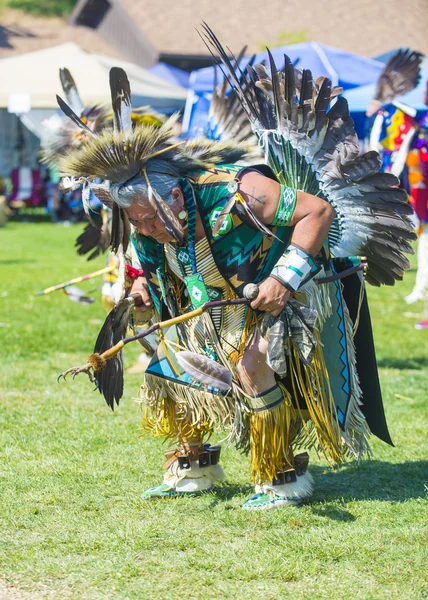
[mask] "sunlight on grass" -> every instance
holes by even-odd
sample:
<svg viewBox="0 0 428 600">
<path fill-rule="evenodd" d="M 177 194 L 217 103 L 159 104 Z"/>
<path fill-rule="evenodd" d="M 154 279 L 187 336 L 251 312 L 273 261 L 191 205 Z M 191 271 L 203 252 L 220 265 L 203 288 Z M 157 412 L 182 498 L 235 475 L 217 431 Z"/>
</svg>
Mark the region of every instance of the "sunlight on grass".
<svg viewBox="0 0 428 600">
<path fill-rule="evenodd" d="M 0 598 L 111 599 L 190 599 L 263 598 L 383 600 L 427 598 L 427 424 L 426 409 L 428 346 L 426 331 L 415 331 L 414 320 L 404 312 L 422 313 L 422 302 L 409 308 L 402 301 L 414 283 L 414 270 L 397 287 L 369 290 L 385 407 L 395 448 L 373 440 L 374 459 L 357 466 L 354 462 L 335 472 L 324 461 L 312 456 L 311 469 L 317 483 L 312 501 L 301 508 L 248 514 L 238 508 L 250 492 L 248 459 L 232 448 L 223 449 L 222 462 L 229 481 L 204 498 L 179 498 L 144 504 L 139 497 L 144 489 L 159 482 L 162 475 L 163 449 L 159 440 L 139 436 L 139 416 L 136 401 L 140 375 L 128 375 L 122 405 L 112 413 L 85 377 L 57 385 L 56 376 L 64 369 L 86 361 L 104 317 L 98 290 L 95 305 L 78 306 L 59 293 L 37 298 L 34 293 L 46 287 L 103 267 L 103 258 L 89 263 L 76 255 L 72 245 L 82 226 L 66 228 L 45 223 L 11 223 L 0 232 L 1 254 L 0 314 L 1 368 L 0 441 L 0 482 L 2 499 L 0 549 Z M 138 354 L 138 347 L 127 348 L 125 363 L 130 367 Z M 80 284 L 86 290 L 95 289 L 101 280 Z"/>
</svg>

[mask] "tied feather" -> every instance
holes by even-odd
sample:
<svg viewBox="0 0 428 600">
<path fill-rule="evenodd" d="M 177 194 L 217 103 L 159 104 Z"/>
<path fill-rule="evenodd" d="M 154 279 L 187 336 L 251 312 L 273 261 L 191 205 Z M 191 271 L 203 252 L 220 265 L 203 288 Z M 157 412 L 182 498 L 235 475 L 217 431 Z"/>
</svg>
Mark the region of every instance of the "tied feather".
<svg viewBox="0 0 428 600">
<path fill-rule="evenodd" d="M 86 125 L 66 102 L 58 95 L 55 95 L 59 106 L 66 116 L 70 118 L 76 125 L 87 133 L 91 138 L 95 135 L 93 131 Z"/>
<path fill-rule="evenodd" d="M 84 106 L 79 94 L 77 87 L 73 78 L 70 72 L 67 68 L 63 68 L 59 70 L 59 74 L 62 87 L 67 101 L 69 105 L 72 109 L 78 116 L 82 116 L 84 112 Z"/>
<path fill-rule="evenodd" d="M 266 237 L 272 237 L 280 241 L 278 237 L 258 219 L 247 203 L 240 194 L 234 194 L 231 199 L 230 199 L 217 217 L 213 230 L 213 235 L 217 236 L 231 211 L 236 207 L 236 210 L 243 222 L 244 222 L 252 228 L 261 231 Z"/>
<path fill-rule="evenodd" d="M 151 186 L 146 170 L 144 168 L 143 173 L 147 184 L 148 200 L 153 209 L 157 212 L 157 215 L 167 231 L 180 245 L 184 240 L 184 231 L 178 219 L 165 201 L 161 197 L 157 191 Z"/>
<path fill-rule="evenodd" d="M 188 351 L 178 351 L 175 355 L 179 364 L 183 369 L 187 373 L 197 381 L 201 383 L 205 386 L 209 386 L 224 391 L 228 391 L 232 385 L 232 373 L 222 365 L 211 359 L 205 356 Z"/>
</svg>

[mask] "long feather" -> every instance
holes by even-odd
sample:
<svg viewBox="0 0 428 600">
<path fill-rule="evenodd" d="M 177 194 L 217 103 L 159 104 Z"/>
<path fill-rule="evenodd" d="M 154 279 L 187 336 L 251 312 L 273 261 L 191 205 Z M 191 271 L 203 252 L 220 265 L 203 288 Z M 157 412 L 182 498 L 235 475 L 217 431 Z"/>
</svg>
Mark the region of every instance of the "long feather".
<svg viewBox="0 0 428 600">
<path fill-rule="evenodd" d="M 246 202 L 238 202 L 236 205 L 239 216 L 248 224 L 255 229 L 261 231 L 266 237 L 270 238 L 272 237 L 280 241 L 278 237 L 256 217 L 254 213 Z"/>
<path fill-rule="evenodd" d="M 67 68 L 62 68 L 59 70 L 59 74 L 62 87 L 68 103 L 72 109 L 78 116 L 82 116 L 84 112 L 84 106 L 79 94 L 77 87 L 73 78 L 70 72 Z"/>
<path fill-rule="evenodd" d="M 66 116 L 70 118 L 76 125 L 82 129 L 92 137 L 95 136 L 94 132 L 84 123 L 82 121 L 79 117 L 67 104 L 60 96 L 56 95 L 56 98 L 59 106 Z"/>
<path fill-rule="evenodd" d="M 210 386 L 223 391 L 227 391 L 231 388 L 232 382 L 232 373 L 222 365 L 211 359 L 202 355 L 187 351 L 178 351 L 175 355 L 178 362 L 185 372 L 192 376 L 196 380 L 204 385 Z"/>
<path fill-rule="evenodd" d="M 236 195 L 233 195 L 221 211 L 217 218 L 217 219 L 213 228 L 213 236 L 217 235 L 224 224 L 227 217 L 235 205 L 236 203 Z"/>
<path fill-rule="evenodd" d="M 130 224 L 125 210 L 121 208 L 114 202 L 112 209 L 111 233 L 110 238 L 110 244 L 112 252 L 117 253 L 122 245 L 123 252 L 126 252 L 129 241 L 130 231 Z"/>
<path fill-rule="evenodd" d="M 132 124 L 131 113 L 132 113 L 130 84 L 125 71 L 122 68 L 114 67 L 110 71 L 110 85 L 113 113 L 114 130 L 116 133 L 121 132 L 127 137 L 130 137 L 132 132 Z"/>
<path fill-rule="evenodd" d="M 95 344 L 94 353 L 101 354 L 113 346 L 125 337 L 126 331 L 128 325 L 130 312 L 135 304 L 133 298 L 127 297 L 117 303 L 107 317 L 100 331 Z M 121 350 L 118 354 L 106 362 L 104 367 L 95 373 L 99 391 L 104 397 L 108 406 L 113 410 L 116 402 L 117 406 L 123 394 L 123 355 Z"/>
<path fill-rule="evenodd" d="M 157 191 L 151 186 L 147 179 L 148 187 L 148 199 L 153 208 L 157 211 L 157 215 L 167 231 L 180 245 L 184 240 L 184 231 L 178 219 L 174 214 L 168 205 L 161 197 Z"/>
</svg>

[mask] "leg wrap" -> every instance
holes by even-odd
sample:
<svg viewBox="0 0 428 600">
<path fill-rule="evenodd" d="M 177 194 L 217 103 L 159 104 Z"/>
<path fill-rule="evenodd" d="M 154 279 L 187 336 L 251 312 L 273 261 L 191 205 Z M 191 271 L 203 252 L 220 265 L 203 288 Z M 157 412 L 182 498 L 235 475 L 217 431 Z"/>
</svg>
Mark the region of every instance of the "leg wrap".
<svg viewBox="0 0 428 600">
<path fill-rule="evenodd" d="M 296 434 L 296 428 L 297 417 L 291 402 L 291 398 L 286 389 L 280 384 L 261 395 L 255 396 L 249 401 L 252 411 L 250 415 L 250 443 L 252 470 L 252 477 L 255 483 L 259 485 L 267 481 L 272 481 L 277 478 L 277 474 L 293 468 L 293 456 L 291 444 Z"/>
</svg>

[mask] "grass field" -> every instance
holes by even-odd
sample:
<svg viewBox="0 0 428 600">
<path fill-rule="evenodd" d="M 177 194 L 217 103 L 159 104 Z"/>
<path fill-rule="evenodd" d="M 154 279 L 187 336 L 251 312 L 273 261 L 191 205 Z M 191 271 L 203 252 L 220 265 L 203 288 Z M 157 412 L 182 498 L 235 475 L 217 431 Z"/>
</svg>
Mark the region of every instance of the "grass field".
<svg viewBox="0 0 428 600">
<path fill-rule="evenodd" d="M 229 481 L 208 496 L 142 503 L 140 492 L 160 481 L 163 459 L 160 441 L 138 435 L 139 416 L 135 399 L 141 375 L 127 375 L 125 395 L 119 408 L 113 414 L 84 377 L 58 385 L 55 378 L 63 369 L 85 362 L 105 315 L 100 302 L 87 307 L 72 303 L 61 293 L 35 298 L 35 291 L 103 266 L 103 258 L 89 264 L 74 253 L 73 242 L 81 227 L 11 222 L 0 233 L 0 371 L 0 524 L 0 599 L 19 599 L 254 599 L 420 600 L 428 597 L 427 425 L 428 353 L 427 332 L 413 329 L 423 303 L 407 307 L 402 299 L 413 287 L 415 270 L 396 288 L 369 290 L 385 407 L 395 449 L 373 439 L 374 459 L 358 465 L 352 463 L 335 472 L 324 461 L 311 457 L 316 486 L 311 502 L 300 508 L 248 514 L 238 508 L 250 493 L 248 459 L 229 447 L 221 457 Z M 130 367 L 139 352 L 136 347 L 126 352 L 126 363 Z M 81 286 L 88 290 L 97 285 L 88 282 Z"/>
</svg>

